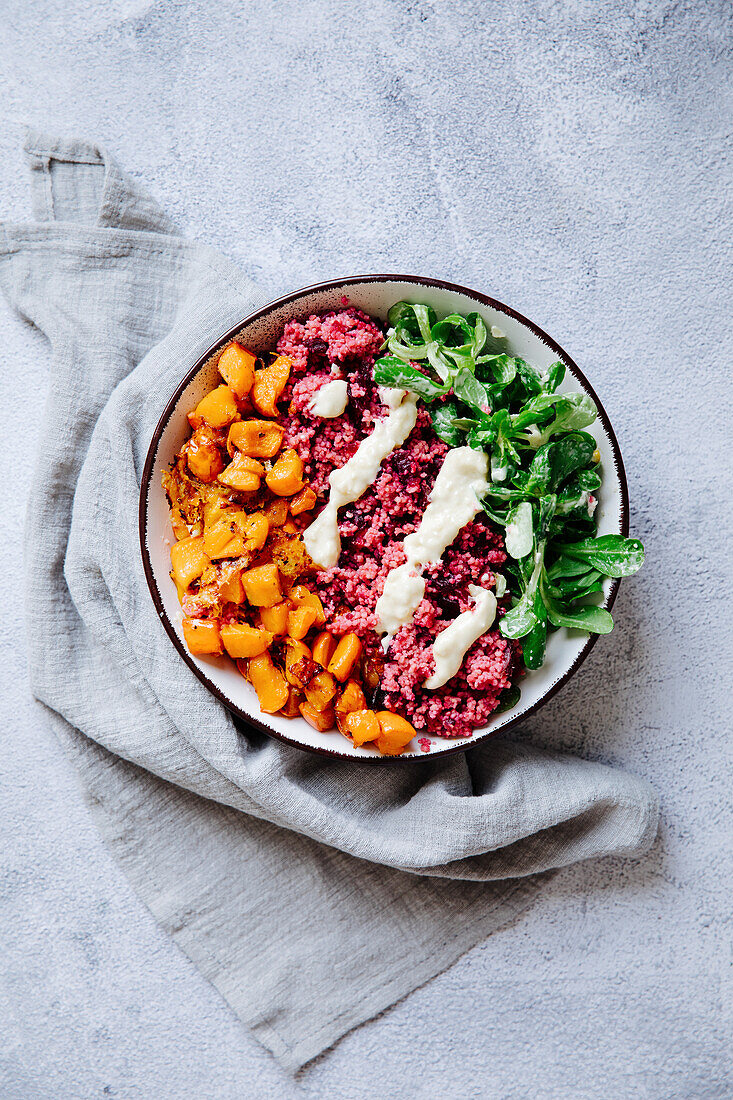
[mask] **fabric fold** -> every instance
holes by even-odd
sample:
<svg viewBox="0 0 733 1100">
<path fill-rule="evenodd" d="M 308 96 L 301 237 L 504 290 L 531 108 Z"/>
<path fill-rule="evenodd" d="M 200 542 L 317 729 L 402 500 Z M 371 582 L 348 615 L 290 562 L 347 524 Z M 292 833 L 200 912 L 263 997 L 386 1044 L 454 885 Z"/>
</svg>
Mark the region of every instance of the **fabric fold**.
<svg viewBox="0 0 733 1100">
<path fill-rule="evenodd" d="M 637 855 L 651 845 L 656 829 L 658 802 L 648 783 L 608 766 L 501 740 L 472 749 L 470 753 L 379 770 L 320 760 L 240 726 L 183 665 L 161 626 L 147 589 L 138 547 L 137 508 L 140 475 L 155 424 L 182 375 L 215 338 L 265 302 L 261 292 L 214 250 L 179 238 L 165 213 L 104 149 L 81 141 L 66 142 L 32 133 L 27 142 L 36 225 L 2 227 L 0 283 L 10 303 L 47 335 L 54 355 L 41 450 L 37 460 L 26 530 L 27 610 L 31 682 L 75 764 L 104 838 L 159 921 L 263 1043 L 293 1071 L 348 1030 L 411 991 L 528 905 L 545 873 L 582 859 L 611 854 Z"/>
</svg>

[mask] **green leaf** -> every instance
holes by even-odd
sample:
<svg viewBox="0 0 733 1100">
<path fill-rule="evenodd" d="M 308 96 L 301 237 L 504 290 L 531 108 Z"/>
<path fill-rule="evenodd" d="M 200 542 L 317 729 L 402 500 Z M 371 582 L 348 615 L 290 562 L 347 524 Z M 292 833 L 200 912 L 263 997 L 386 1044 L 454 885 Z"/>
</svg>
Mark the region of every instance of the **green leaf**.
<svg viewBox="0 0 733 1100">
<path fill-rule="evenodd" d="M 487 417 L 490 412 L 490 402 L 489 395 L 485 387 L 470 370 L 462 368 L 452 382 L 452 390 L 455 395 L 470 408 Z"/>
<path fill-rule="evenodd" d="M 531 553 L 534 540 L 532 507 L 530 503 L 525 501 L 519 504 L 509 512 L 505 535 L 505 547 L 508 554 L 515 559 L 520 559 Z"/>
<path fill-rule="evenodd" d="M 533 596 L 525 595 L 516 606 L 506 613 L 500 622 L 499 627 L 501 634 L 505 637 L 511 639 L 518 639 L 530 633 L 537 623 L 537 618 L 533 610 Z"/>
<path fill-rule="evenodd" d="M 599 634 L 609 634 L 613 628 L 613 620 L 611 615 L 606 609 L 594 606 L 579 607 L 573 610 L 565 608 L 551 600 L 546 599 L 547 615 L 550 622 L 557 627 L 564 627 Z"/>
<path fill-rule="evenodd" d="M 544 661 L 546 648 L 547 630 L 547 614 L 540 593 L 535 594 L 534 612 L 537 620 L 530 633 L 524 636 L 522 643 L 522 652 L 525 665 L 528 669 L 533 670 L 540 668 Z"/>
<path fill-rule="evenodd" d="M 629 576 L 638 571 L 644 561 L 644 549 L 641 541 L 617 535 L 607 535 L 574 543 L 559 544 L 557 548 L 565 555 L 586 562 L 601 573 L 607 576 L 618 578 Z"/>
<path fill-rule="evenodd" d="M 440 385 L 428 377 L 416 368 L 406 364 L 397 358 L 389 356 L 376 360 L 374 367 L 374 379 L 379 385 L 407 389 L 421 397 L 426 402 L 431 402 L 446 394 L 446 387 Z"/>
<path fill-rule="evenodd" d="M 457 425 L 456 415 L 457 411 L 457 404 L 453 401 L 449 401 L 443 404 L 435 405 L 430 411 L 433 429 L 438 437 L 450 446 L 461 446 L 465 441 L 465 434 Z"/>
<path fill-rule="evenodd" d="M 588 464 L 595 449 L 595 440 L 589 435 L 579 432 L 564 436 L 558 440 L 544 445 L 535 455 L 529 470 L 529 478 L 526 488 L 529 493 L 538 493 L 557 490 L 568 477 L 577 469 Z"/>
<path fill-rule="evenodd" d="M 556 361 L 548 368 L 546 387 L 549 392 L 555 392 L 565 377 L 566 369 L 564 364 L 560 361 Z"/>
<path fill-rule="evenodd" d="M 498 704 L 493 713 L 498 714 L 505 712 L 513 708 L 519 701 L 521 697 L 521 689 L 516 685 L 512 685 L 502 693 Z"/>
</svg>

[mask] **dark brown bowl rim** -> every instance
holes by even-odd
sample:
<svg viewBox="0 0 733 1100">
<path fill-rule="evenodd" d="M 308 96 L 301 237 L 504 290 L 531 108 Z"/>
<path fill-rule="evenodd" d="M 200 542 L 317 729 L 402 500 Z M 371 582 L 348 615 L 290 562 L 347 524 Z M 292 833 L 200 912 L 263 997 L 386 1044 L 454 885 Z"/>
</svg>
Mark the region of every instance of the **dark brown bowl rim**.
<svg viewBox="0 0 733 1100">
<path fill-rule="evenodd" d="M 224 706 L 246 725 L 253 726 L 271 737 L 299 750 L 343 761 L 385 765 L 436 759 L 433 753 L 409 757 L 347 756 L 331 748 L 306 745 L 277 731 L 261 719 L 251 716 L 232 703 L 195 663 L 180 640 L 166 613 L 153 571 L 147 546 L 147 509 L 152 471 L 163 431 L 184 390 L 192 379 L 218 349 L 228 342 L 245 326 L 276 309 L 312 293 L 368 282 L 404 282 L 433 287 L 469 296 L 512 317 L 525 326 L 562 359 L 593 399 L 611 444 L 621 497 L 621 535 L 629 536 L 629 500 L 627 479 L 617 438 L 605 409 L 585 375 L 562 347 L 539 326 L 517 311 L 494 298 L 467 287 L 446 280 L 393 273 L 381 273 L 336 278 L 312 284 L 277 298 L 249 314 L 215 341 L 186 374 L 160 416 L 148 450 L 142 474 L 139 504 L 139 534 L 144 573 L 157 613 L 173 645 L 192 672 Z M 463 739 L 438 754 L 441 758 L 468 750 L 528 719 L 557 694 L 580 667 L 600 636 L 591 633 L 572 664 L 536 703 L 495 730 L 482 731 L 478 737 Z M 620 581 L 613 578 L 604 607 L 610 610 L 616 598 Z"/>
</svg>

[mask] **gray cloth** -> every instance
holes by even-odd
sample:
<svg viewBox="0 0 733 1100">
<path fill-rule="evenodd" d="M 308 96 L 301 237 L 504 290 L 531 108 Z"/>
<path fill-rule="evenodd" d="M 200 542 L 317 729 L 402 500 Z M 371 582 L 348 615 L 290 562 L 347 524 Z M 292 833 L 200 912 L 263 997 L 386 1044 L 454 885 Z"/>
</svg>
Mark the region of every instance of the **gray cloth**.
<svg viewBox="0 0 733 1100">
<path fill-rule="evenodd" d="M 27 609 L 31 682 L 75 764 L 104 838 L 161 924 L 282 1064 L 294 1071 L 351 1029 L 420 985 L 528 905 L 546 871 L 605 854 L 637 855 L 648 848 L 657 830 L 657 798 L 645 782 L 606 766 L 499 740 L 457 756 L 378 769 L 318 759 L 239 726 L 183 665 L 162 629 L 147 589 L 138 548 L 137 509 L 140 471 L 158 417 L 185 369 L 224 331 L 264 301 L 257 289 L 215 251 L 178 238 L 164 213 L 103 151 L 86 143 L 55 141 L 32 134 L 26 148 L 32 171 L 35 225 L 5 227 L 0 253 L 0 283 L 11 304 L 49 337 L 54 361 L 26 528 Z"/>
</svg>

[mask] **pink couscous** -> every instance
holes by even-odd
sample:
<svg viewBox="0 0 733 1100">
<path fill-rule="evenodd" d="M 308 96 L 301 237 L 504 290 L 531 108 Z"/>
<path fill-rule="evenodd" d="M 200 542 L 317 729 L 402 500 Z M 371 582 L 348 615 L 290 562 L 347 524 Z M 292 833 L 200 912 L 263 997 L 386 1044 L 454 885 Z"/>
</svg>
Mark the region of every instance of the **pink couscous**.
<svg viewBox="0 0 733 1100">
<path fill-rule="evenodd" d="M 419 732 L 452 738 L 469 736 L 474 728 L 483 726 L 521 670 L 520 647 L 491 628 L 470 646 L 457 673 L 436 691 L 423 687 L 434 668 L 432 648 L 436 638 L 456 616 L 470 608 L 468 584 L 494 589 L 494 574 L 506 561 L 502 537 L 481 513 L 463 527 L 438 564 L 425 568 L 425 593 L 410 624 L 400 627 L 383 656 L 376 630 L 376 605 L 390 570 L 406 561 L 401 541 L 418 527 L 435 479 L 449 449 L 433 432 L 428 412 L 420 406 L 415 427 L 404 442 L 382 464 L 374 482 L 356 501 L 341 509 L 337 517 L 342 549 L 336 565 L 318 572 L 315 579 L 330 628 L 338 635 L 353 631 L 381 670 L 379 686 L 370 702 L 405 716 Z M 388 412 L 373 379 L 373 366 L 385 335 L 374 319 L 351 307 L 287 324 L 276 350 L 294 364 L 285 395 L 285 443 L 299 453 L 311 486 L 318 498 L 314 515 L 327 500 L 329 474 L 346 463 L 362 441 Z M 311 410 L 315 393 L 335 377 L 346 379 L 348 398 L 343 414 L 324 420 Z"/>
</svg>

